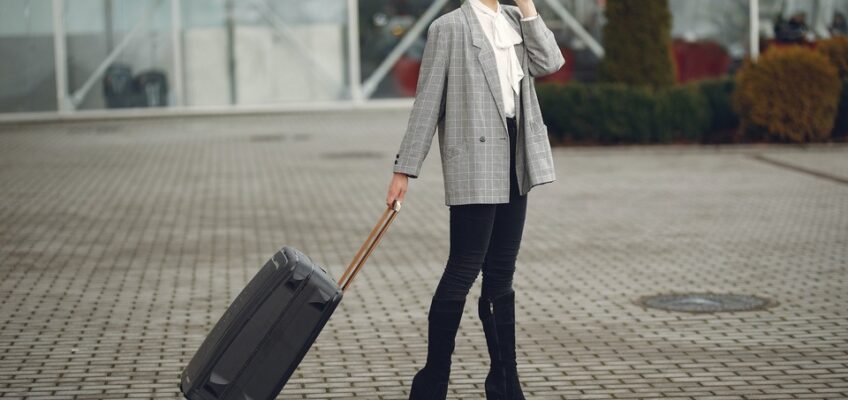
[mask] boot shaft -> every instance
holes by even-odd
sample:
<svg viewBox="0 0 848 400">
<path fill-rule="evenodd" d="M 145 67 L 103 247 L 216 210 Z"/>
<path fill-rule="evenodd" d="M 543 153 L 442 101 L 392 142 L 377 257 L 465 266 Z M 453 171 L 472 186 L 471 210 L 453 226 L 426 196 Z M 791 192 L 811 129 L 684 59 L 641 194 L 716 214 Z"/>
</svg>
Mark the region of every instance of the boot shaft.
<svg viewBox="0 0 848 400">
<path fill-rule="evenodd" d="M 465 300 L 443 300 L 434 298 L 431 303 L 428 319 L 428 350 L 426 368 L 432 372 L 435 377 L 448 377 L 452 355 L 455 349 L 455 340 L 464 310 Z"/>
<path fill-rule="evenodd" d="M 524 400 L 517 372 L 515 332 L 515 295 L 514 290 L 494 298 L 481 297 L 478 304 L 478 314 L 483 324 L 492 363 L 492 368 L 487 376 L 485 387 L 488 399 Z"/>
</svg>

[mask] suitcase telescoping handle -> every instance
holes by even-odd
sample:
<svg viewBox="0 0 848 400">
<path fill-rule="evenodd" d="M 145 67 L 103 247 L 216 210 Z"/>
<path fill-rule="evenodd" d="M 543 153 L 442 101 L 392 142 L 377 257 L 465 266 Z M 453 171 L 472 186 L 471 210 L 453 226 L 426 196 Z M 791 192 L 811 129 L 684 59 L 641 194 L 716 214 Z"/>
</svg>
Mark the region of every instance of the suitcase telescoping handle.
<svg viewBox="0 0 848 400">
<path fill-rule="evenodd" d="M 398 200 L 394 200 L 393 204 L 387 207 L 380 219 L 370 233 L 367 240 L 363 244 L 347 268 L 343 276 L 339 279 L 338 284 L 341 288 L 343 293 L 345 292 L 374 249 L 381 239 L 383 235 L 400 210 L 402 203 Z"/>
</svg>

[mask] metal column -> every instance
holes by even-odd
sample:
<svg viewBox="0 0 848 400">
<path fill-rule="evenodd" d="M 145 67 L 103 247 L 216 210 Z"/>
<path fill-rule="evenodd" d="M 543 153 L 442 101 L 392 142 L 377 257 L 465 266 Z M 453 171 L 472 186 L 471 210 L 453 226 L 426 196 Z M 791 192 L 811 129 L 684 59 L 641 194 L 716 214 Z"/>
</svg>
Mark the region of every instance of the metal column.
<svg viewBox="0 0 848 400">
<path fill-rule="evenodd" d="M 67 90 L 68 85 L 67 60 L 64 20 L 64 0 L 53 0 L 52 5 L 54 48 L 54 58 L 56 89 L 57 107 L 60 114 L 71 112 L 73 109 L 68 99 Z"/>
<path fill-rule="evenodd" d="M 358 0 L 347 0 L 348 10 L 348 27 L 347 31 L 348 41 L 348 64 L 350 96 L 354 104 L 360 104 L 365 100 L 362 89 L 361 72 L 361 52 L 359 44 L 359 29 L 358 6 Z"/>
<path fill-rule="evenodd" d="M 185 106 L 184 68 L 182 42 L 182 23 L 181 10 L 182 4 L 181 0 L 171 0 L 171 31 L 173 66 L 173 105 L 178 106 Z"/>
<path fill-rule="evenodd" d="M 759 53 L 759 0 L 749 0 L 749 14 L 750 18 L 749 22 L 750 28 L 749 32 L 750 58 L 753 60 L 757 60 Z"/>
</svg>

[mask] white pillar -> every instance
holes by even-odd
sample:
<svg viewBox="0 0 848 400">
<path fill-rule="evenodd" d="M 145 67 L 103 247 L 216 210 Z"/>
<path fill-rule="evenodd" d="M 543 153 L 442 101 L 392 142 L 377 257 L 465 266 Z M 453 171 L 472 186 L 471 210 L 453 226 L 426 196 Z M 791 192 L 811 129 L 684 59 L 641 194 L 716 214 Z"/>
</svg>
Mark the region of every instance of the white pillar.
<svg viewBox="0 0 848 400">
<path fill-rule="evenodd" d="M 55 82 L 56 88 L 57 107 L 60 114 L 72 112 L 73 110 L 68 99 L 68 92 L 67 87 L 68 81 L 66 43 L 64 21 L 64 0 L 53 0 L 52 6 L 54 49 Z"/>
<path fill-rule="evenodd" d="M 829 24 L 832 20 L 834 13 L 834 4 L 833 0 L 815 0 L 815 11 L 812 17 L 810 25 L 811 25 L 811 30 L 815 33 L 818 38 L 826 39 L 831 37 L 828 27 Z"/>
<path fill-rule="evenodd" d="M 185 106 L 184 68 L 182 41 L 182 28 L 181 5 L 181 0 L 171 0 L 171 32 L 173 67 L 173 83 L 172 87 L 174 106 Z"/>
<path fill-rule="evenodd" d="M 757 60 L 759 53 L 759 0 L 749 0 L 750 30 L 749 28 L 750 56 L 752 60 Z"/>
<path fill-rule="evenodd" d="M 363 95 L 361 77 L 361 53 L 359 43 L 359 35 L 358 0 L 347 0 L 348 16 L 347 22 L 348 28 L 348 65 L 351 101 L 355 104 L 361 103 L 365 100 Z"/>
</svg>

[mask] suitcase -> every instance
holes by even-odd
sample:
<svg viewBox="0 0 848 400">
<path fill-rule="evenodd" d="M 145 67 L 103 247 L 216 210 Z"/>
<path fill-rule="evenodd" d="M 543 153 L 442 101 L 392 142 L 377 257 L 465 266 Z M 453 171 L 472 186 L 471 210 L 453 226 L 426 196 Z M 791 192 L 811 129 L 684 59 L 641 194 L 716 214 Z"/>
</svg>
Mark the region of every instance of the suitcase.
<svg viewBox="0 0 848 400">
<path fill-rule="evenodd" d="M 180 375 L 180 390 L 188 400 L 257 400 L 274 399 L 283 388 L 329 319 L 356 275 L 400 210 L 400 202 L 396 200 L 393 205 L 387 208 L 338 282 L 334 281 L 326 270 L 307 255 L 293 247 L 285 246 L 270 258 L 231 304 L 204 340 L 200 347 Z"/>
</svg>

